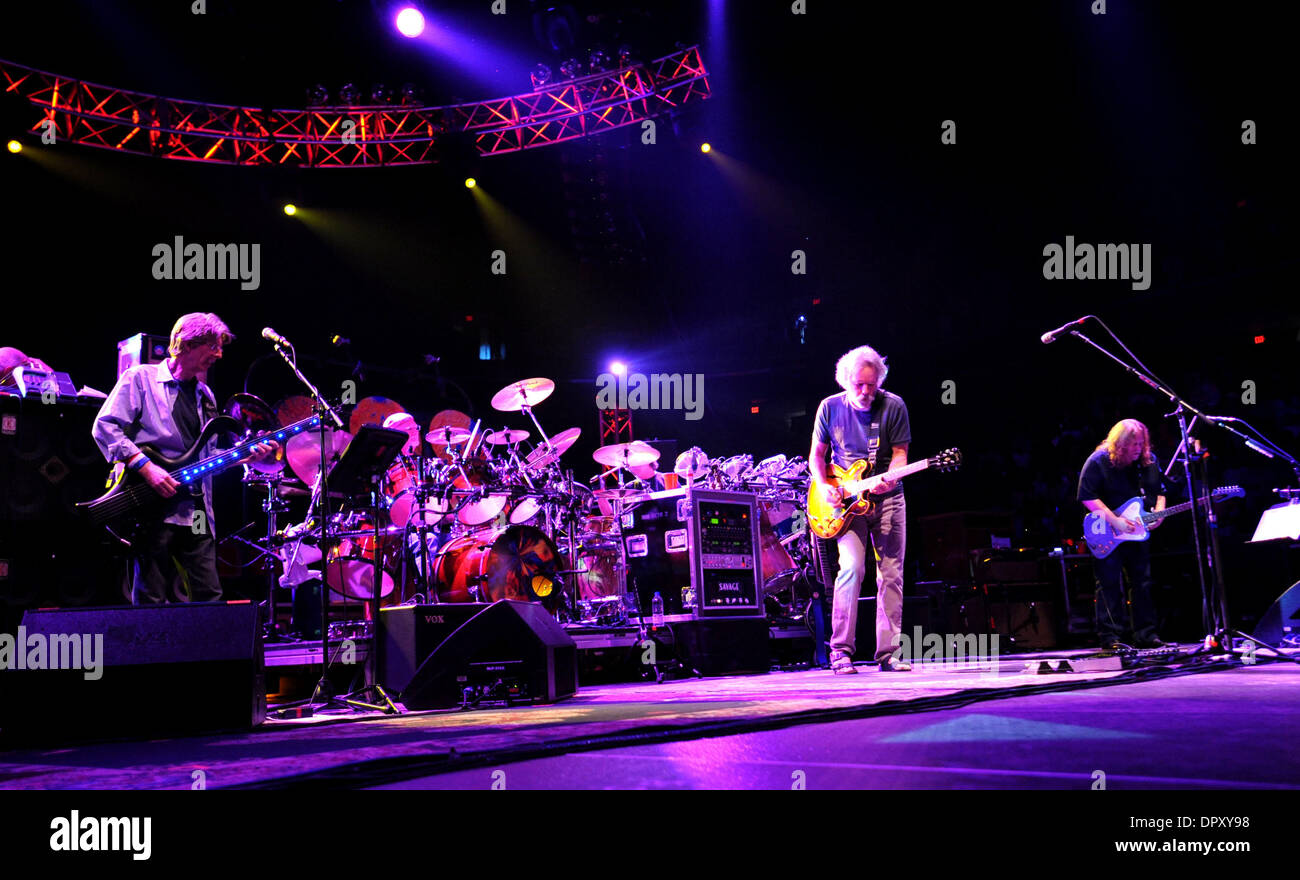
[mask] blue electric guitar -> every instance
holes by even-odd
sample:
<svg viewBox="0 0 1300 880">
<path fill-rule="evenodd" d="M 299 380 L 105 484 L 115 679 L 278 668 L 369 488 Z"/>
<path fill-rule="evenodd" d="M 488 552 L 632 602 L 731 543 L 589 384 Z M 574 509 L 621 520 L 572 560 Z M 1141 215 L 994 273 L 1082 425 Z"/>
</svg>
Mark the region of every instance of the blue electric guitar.
<svg viewBox="0 0 1300 880">
<path fill-rule="evenodd" d="M 1100 512 L 1089 512 L 1084 519 L 1084 536 L 1094 558 L 1106 558 L 1122 541 L 1146 541 L 1150 535 L 1149 525 L 1162 521 L 1167 516 L 1191 510 L 1195 502 L 1187 502 L 1156 512 L 1143 511 L 1141 497 L 1136 496 L 1124 502 L 1114 513 L 1119 517 L 1133 520 L 1139 524 L 1134 532 L 1120 532 L 1114 529 Z M 1226 486 L 1212 492 L 1212 500 L 1217 501 L 1245 495 L 1244 489 L 1237 486 Z"/>
</svg>

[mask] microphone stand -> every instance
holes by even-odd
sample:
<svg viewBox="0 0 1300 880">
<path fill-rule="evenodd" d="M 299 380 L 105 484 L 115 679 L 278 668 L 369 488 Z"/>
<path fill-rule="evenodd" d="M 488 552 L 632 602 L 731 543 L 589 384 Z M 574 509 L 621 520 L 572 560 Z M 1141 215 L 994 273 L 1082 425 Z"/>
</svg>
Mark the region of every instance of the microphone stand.
<svg viewBox="0 0 1300 880">
<path fill-rule="evenodd" d="M 1213 499 L 1209 492 L 1208 479 L 1203 480 L 1209 532 L 1207 545 L 1203 551 L 1197 499 L 1187 452 L 1193 448 L 1186 413 L 1205 419 L 1205 414 L 1191 405 L 1155 377 L 1129 364 L 1076 329 L 1071 329 L 1068 334 L 1080 339 L 1112 360 L 1149 387 L 1166 396 L 1176 407 L 1172 415 L 1177 417 L 1181 438 L 1180 448 L 1183 452 L 1184 480 L 1188 499 L 1193 502 L 1192 513 L 1192 527 L 1197 565 L 1197 571 L 1203 602 L 1203 624 L 1208 631 L 1205 643 L 1207 648 L 1218 644 L 1229 653 L 1232 649 L 1232 635 L 1236 634 L 1230 627 L 1226 590 L 1218 549 L 1217 520 L 1213 510 Z M 1213 595 L 1206 579 L 1207 556 L 1209 566 L 1213 574 Z M 1137 360 L 1121 341 L 1120 346 Z"/>
<path fill-rule="evenodd" d="M 330 516 L 329 507 L 327 436 L 329 431 L 324 416 L 328 415 L 337 430 L 343 430 L 343 421 L 336 411 L 297 366 L 296 353 L 290 345 L 288 354 L 279 342 L 273 342 L 276 352 L 310 393 L 316 413 L 320 416 L 320 470 L 318 476 L 319 498 L 322 534 L 321 634 L 322 644 L 321 674 L 311 696 L 305 700 L 291 703 L 275 712 L 277 718 L 310 717 L 318 706 L 317 697 L 332 690 L 328 681 L 329 653 L 329 637 L 328 616 L 330 600 L 328 574 L 329 556 L 332 549 L 329 533 Z M 323 700 L 323 708 L 345 708 L 346 704 L 329 696 Z M 376 523 L 376 545 L 378 540 Z"/>
</svg>

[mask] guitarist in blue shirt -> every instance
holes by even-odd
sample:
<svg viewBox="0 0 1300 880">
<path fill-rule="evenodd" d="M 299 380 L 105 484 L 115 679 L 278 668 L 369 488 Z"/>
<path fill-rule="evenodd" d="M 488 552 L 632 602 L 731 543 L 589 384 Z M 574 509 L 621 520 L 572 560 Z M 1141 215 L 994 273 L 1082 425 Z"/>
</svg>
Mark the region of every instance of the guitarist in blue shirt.
<svg viewBox="0 0 1300 880">
<path fill-rule="evenodd" d="M 837 363 L 836 379 L 844 391 L 823 400 L 818 408 L 808 463 L 816 488 L 826 504 L 835 505 L 842 493 L 828 482 L 827 454 L 844 469 L 860 459 L 871 459 L 871 475 L 906 465 L 911 435 L 907 408 L 901 398 L 880 388 L 889 370 L 883 359 L 871 346 L 861 346 L 843 355 Z M 903 603 L 903 569 L 906 510 L 901 482 L 883 482 L 873 490 L 879 503 L 871 514 L 855 517 L 838 539 L 839 571 L 834 583 L 832 607 L 831 667 L 834 674 L 856 674 L 852 659 L 855 649 L 858 604 L 868 548 L 874 548 L 877 570 L 876 655 L 881 671 L 910 671 L 910 664 L 892 657 L 900 643 Z"/>
<path fill-rule="evenodd" d="M 1139 530 L 1141 524 L 1114 513 L 1128 499 L 1141 495 L 1146 501 L 1145 507 L 1154 513 L 1166 507 L 1166 486 L 1156 459 L 1150 448 L 1149 430 L 1141 421 L 1126 419 L 1115 424 L 1105 439 L 1085 462 L 1079 480 L 1077 498 L 1089 511 L 1099 513 L 1116 532 L 1129 533 Z M 1162 647 L 1165 643 L 1157 636 L 1156 615 L 1151 595 L 1150 557 L 1146 543 L 1138 541 L 1122 542 L 1108 557 L 1093 559 L 1096 582 L 1096 625 L 1100 646 L 1112 650 L 1119 646 L 1127 628 L 1123 576 L 1127 573 L 1131 590 L 1134 646 L 1141 648 Z M 1158 528 L 1159 521 L 1150 524 L 1149 528 Z"/>
</svg>

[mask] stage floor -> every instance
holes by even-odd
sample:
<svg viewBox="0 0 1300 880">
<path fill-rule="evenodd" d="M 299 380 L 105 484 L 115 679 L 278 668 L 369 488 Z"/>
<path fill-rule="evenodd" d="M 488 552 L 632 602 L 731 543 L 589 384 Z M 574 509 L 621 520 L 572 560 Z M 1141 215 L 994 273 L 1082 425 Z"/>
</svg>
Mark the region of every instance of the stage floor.
<svg viewBox="0 0 1300 880">
<path fill-rule="evenodd" d="M 864 663 L 858 676 L 836 676 L 822 670 L 590 687 L 557 704 L 494 709 L 326 717 L 267 723 L 253 732 L 0 752 L 0 789 L 191 789 L 198 775 L 209 788 L 267 787 L 580 788 L 790 788 L 793 780 L 812 788 L 1072 788 L 1093 786 L 1095 771 L 1106 773 L 1109 787 L 1300 788 L 1300 755 L 1290 748 L 1300 701 L 1300 670 L 1294 663 L 1189 660 L 1127 672 L 1032 674 L 1025 672 L 1027 657 L 1001 659 L 996 667 L 925 665 L 910 673 L 883 673 Z"/>
</svg>

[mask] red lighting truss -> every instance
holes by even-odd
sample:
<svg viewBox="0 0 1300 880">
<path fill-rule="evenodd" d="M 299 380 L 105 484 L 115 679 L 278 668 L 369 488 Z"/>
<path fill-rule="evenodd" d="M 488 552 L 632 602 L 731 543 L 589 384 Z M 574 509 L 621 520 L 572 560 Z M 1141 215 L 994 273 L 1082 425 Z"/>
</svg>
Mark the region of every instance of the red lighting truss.
<svg viewBox="0 0 1300 880">
<path fill-rule="evenodd" d="M 289 165 L 309 167 L 366 167 L 437 163 L 440 140 L 460 134 L 470 137 L 479 155 L 488 156 L 545 146 L 643 122 L 709 96 L 707 74 L 696 46 L 648 63 L 592 75 L 523 94 L 467 104 L 444 106 L 395 105 L 274 110 L 192 102 L 128 91 L 53 74 L 0 60 L 0 83 L 5 93 L 21 96 L 42 113 L 30 130 L 43 133 L 53 121 L 56 139 L 102 148 L 172 159 L 242 165 Z"/>
</svg>

